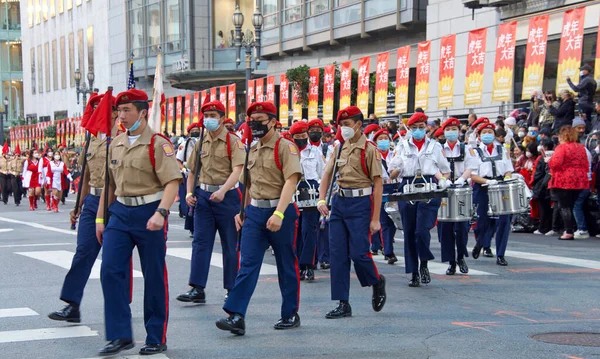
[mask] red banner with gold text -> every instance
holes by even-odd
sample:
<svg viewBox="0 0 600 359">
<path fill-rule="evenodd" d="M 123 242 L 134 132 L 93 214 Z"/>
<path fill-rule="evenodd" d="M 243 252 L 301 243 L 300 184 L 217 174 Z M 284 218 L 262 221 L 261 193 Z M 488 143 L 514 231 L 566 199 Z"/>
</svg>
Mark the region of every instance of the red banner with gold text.
<svg viewBox="0 0 600 359">
<path fill-rule="evenodd" d="M 335 73 L 335 65 L 330 65 L 325 67 L 324 72 L 323 98 L 323 120 L 326 124 L 333 119 L 334 91 Z"/>
<path fill-rule="evenodd" d="M 409 83 L 410 61 L 410 46 L 405 46 L 397 49 L 396 78 L 395 107 L 395 112 L 396 114 L 408 112 L 408 93 Z"/>
<path fill-rule="evenodd" d="M 280 90 L 279 103 L 280 101 L 279 108 L 279 119 L 282 124 L 287 123 L 288 126 L 290 126 L 289 119 L 289 83 L 287 79 L 286 74 L 282 74 L 280 77 Z"/>
<path fill-rule="evenodd" d="M 309 82 L 308 105 L 308 116 L 311 120 L 318 116 L 318 108 L 319 86 L 319 68 L 313 68 L 309 70 Z"/>
<path fill-rule="evenodd" d="M 438 108 L 447 108 L 453 106 L 454 88 L 455 49 L 456 37 L 457 35 L 453 34 L 441 38 L 440 45 L 439 77 L 438 88 Z"/>
<path fill-rule="evenodd" d="M 268 78 L 267 76 L 266 95 L 266 102 L 271 102 L 269 103 L 275 104 L 275 77 L 273 76 L 269 76 Z"/>
<path fill-rule="evenodd" d="M 357 106 L 361 111 L 366 118 L 368 115 L 369 96 L 370 82 L 370 56 L 366 56 L 359 59 L 358 79 Z"/>
<path fill-rule="evenodd" d="M 339 108 L 340 110 L 350 106 L 351 102 L 352 63 L 353 62 L 349 61 L 341 64 L 340 73 L 340 85 Z"/>
<path fill-rule="evenodd" d="M 511 101 L 514 66 L 514 56 L 516 40 L 516 35 L 517 21 L 500 24 L 498 28 L 498 35 L 496 45 L 496 53 L 492 94 L 492 101 Z"/>
<path fill-rule="evenodd" d="M 530 99 L 534 92 L 542 91 L 545 63 L 547 43 L 547 37 L 549 16 L 548 14 L 536 17 L 530 19 L 526 51 L 525 64 L 523 80 L 522 99 Z"/>
<path fill-rule="evenodd" d="M 375 90 L 375 99 L 374 112 L 376 116 L 385 116 L 387 113 L 387 106 L 388 84 L 389 79 L 388 76 L 388 72 L 389 52 L 384 52 L 377 55 L 376 73 Z"/>
<path fill-rule="evenodd" d="M 231 119 L 236 123 L 237 122 L 236 115 L 236 84 L 234 83 L 227 86 L 228 94 L 228 103 L 227 101 L 228 117 Z"/>
<path fill-rule="evenodd" d="M 430 53 L 431 41 L 425 41 L 419 43 L 417 47 L 418 51 L 417 54 L 416 77 L 415 100 L 415 108 L 421 108 L 424 110 L 428 108 L 429 86 L 430 64 Z"/>
<path fill-rule="evenodd" d="M 579 69 L 581 62 L 583 43 L 584 27 L 585 11 L 585 7 L 582 7 L 574 9 L 568 10 L 564 14 L 558 61 L 556 89 L 557 94 L 564 89 L 571 89 L 567 82 L 567 78 L 570 78 L 573 83 L 579 83 Z"/>
<path fill-rule="evenodd" d="M 467 47 L 467 59 L 465 85 L 465 105 L 482 104 L 483 84 L 486 50 L 486 42 L 487 28 L 483 28 L 481 29 L 473 30 L 469 32 Z"/>
</svg>

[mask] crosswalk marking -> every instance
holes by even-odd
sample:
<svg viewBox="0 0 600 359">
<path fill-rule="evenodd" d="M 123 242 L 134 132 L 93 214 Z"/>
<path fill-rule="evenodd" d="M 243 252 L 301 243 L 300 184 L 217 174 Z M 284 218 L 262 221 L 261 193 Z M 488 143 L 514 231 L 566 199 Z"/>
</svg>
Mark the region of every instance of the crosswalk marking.
<svg viewBox="0 0 600 359">
<path fill-rule="evenodd" d="M 86 326 L 64 326 L 66 327 L 50 328 L 45 328 L 21 330 L 9 331 L 0 331 L 0 343 L 8 343 L 41 340 L 72 338 L 98 336 L 98 332 Z"/>
<path fill-rule="evenodd" d="M 542 262 L 554 263 L 578 267 L 600 270 L 600 261 L 587 260 L 583 259 L 572 258 L 559 256 L 547 255 L 527 252 L 513 251 L 507 250 L 505 254 L 506 256 L 511 257 Z"/>
<path fill-rule="evenodd" d="M 192 248 L 167 248 L 167 255 L 175 257 L 184 259 L 191 260 L 192 252 Z M 273 275 L 277 274 L 277 267 L 269 264 L 263 263 L 260 271 L 260 275 Z M 222 254 L 213 252 L 211 259 L 211 265 L 223 268 Z"/>
<path fill-rule="evenodd" d="M 14 252 L 17 254 L 35 259 L 61 267 L 66 269 L 70 269 L 71 264 L 74 254 L 74 253 L 68 251 L 62 250 L 56 251 L 45 251 L 23 252 Z M 97 259 L 95 262 L 90 275 L 90 279 L 100 279 L 100 274 L 101 260 Z M 140 271 L 134 270 L 132 275 L 137 278 L 140 277 L 144 277 Z"/>
<path fill-rule="evenodd" d="M 430 273 L 440 275 L 446 275 L 446 272 L 448 265 L 440 263 L 429 261 L 428 266 Z M 466 276 L 472 275 L 477 276 L 496 276 L 497 274 L 476 270 L 469 268 L 469 274 L 464 274 Z M 380 263 L 387 264 L 387 260 L 386 260 L 381 256 L 373 257 L 375 262 Z M 395 264 L 399 266 L 405 267 L 405 263 L 404 258 L 398 256 L 398 262 Z M 463 273 L 457 272 L 457 275 L 463 275 Z"/>
<path fill-rule="evenodd" d="M 13 231 L 15 229 L 9 228 L 5 229 L 0 229 L 0 233 L 4 233 Z"/>
<path fill-rule="evenodd" d="M 39 315 L 38 313 L 29 308 L 23 307 L 25 308 L 10 308 L 0 309 L 0 318 L 15 317 L 31 316 L 35 316 Z"/>
<path fill-rule="evenodd" d="M 43 229 L 49 231 L 51 231 L 74 236 L 77 236 L 77 231 L 68 230 L 64 229 L 57 228 L 40 224 L 30 221 L 29 222 L 12 219 L 10 218 L 0 217 L 0 222 L 4 222 L 24 225 L 39 229 Z"/>
<path fill-rule="evenodd" d="M 27 247 L 32 247 L 51 246 L 56 246 L 71 245 L 74 243 L 39 243 L 35 244 L 16 244 L 4 245 L 0 245 L 0 248 L 8 248 Z"/>
<path fill-rule="evenodd" d="M 112 356 L 109 358 L 114 359 L 141 359 L 148 358 L 148 356 L 134 355 L 126 355 L 122 356 Z M 162 354 L 156 354 L 151 356 L 152 359 L 169 359 L 166 355 Z M 91 358 L 83 358 L 86 359 L 97 359 L 106 358 L 104 357 L 95 357 Z"/>
</svg>

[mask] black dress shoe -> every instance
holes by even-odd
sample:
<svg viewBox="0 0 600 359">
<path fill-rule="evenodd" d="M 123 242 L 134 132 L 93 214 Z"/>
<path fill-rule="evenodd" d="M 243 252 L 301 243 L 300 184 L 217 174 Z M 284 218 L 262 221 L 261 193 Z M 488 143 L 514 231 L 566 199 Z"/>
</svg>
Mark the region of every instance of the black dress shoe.
<svg viewBox="0 0 600 359">
<path fill-rule="evenodd" d="M 300 270 L 300 281 L 304 281 L 306 278 L 306 270 Z"/>
<path fill-rule="evenodd" d="M 226 318 L 221 319 L 216 322 L 216 327 L 222 330 L 229 331 L 234 334 L 241 336 L 245 334 L 245 322 L 244 317 L 237 313 L 235 313 Z"/>
<path fill-rule="evenodd" d="M 484 254 L 482 254 L 486 257 L 492 258 L 494 257 L 494 253 L 493 255 L 491 248 L 484 248 Z"/>
<path fill-rule="evenodd" d="M 377 250 L 372 250 L 371 253 L 372 251 L 372 255 L 379 255 L 379 251 Z"/>
<path fill-rule="evenodd" d="M 497 259 L 497 265 L 503 266 L 507 266 L 508 264 L 506 260 L 505 260 L 503 256 L 498 256 Z"/>
<path fill-rule="evenodd" d="M 477 244 L 475 244 L 472 251 L 472 255 L 474 259 L 478 259 L 480 255 L 481 250 L 482 248 Z"/>
<path fill-rule="evenodd" d="M 167 350 L 167 345 L 165 344 L 146 344 L 140 349 L 139 354 L 142 355 L 151 355 L 161 353 Z"/>
<path fill-rule="evenodd" d="M 101 349 L 98 353 L 101 356 L 108 356 L 115 355 L 119 353 L 124 350 L 128 350 L 133 348 L 134 344 L 132 339 L 118 339 L 109 342 L 105 347 Z"/>
<path fill-rule="evenodd" d="M 324 270 L 329 269 L 330 269 L 330 263 L 328 262 L 321 262 L 320 267 L 320 268 Z"/>
<path fill-rule="evenodd" d="M 279 330 L 283 330 L 295 328 L 300 326 L 300 318 L 298 314 L 296 313 L 291 317 L 286 319 L 282 318 L 277 321 L 274 325 L 274 329 Z"/>
<path fill-rule="evenodd" d="M 429 271 L 427 267 L 422 266 L 420 269 L 421 281 L 422 283 L 427 284 L 431 282 L 431 277 Z"/>
<path fill-rule="evenodd" d="M 308 269 L 306 272 L 306 280 L 309 281 L 313 281 L 315 280 L 315 276 L 314 271 L 313 269 Z"/>
<path fill-rule="evenodd" d="M 351 317 L 352 315 L 352 309 L 349 303 L 340 301 L 337 307 L 326 314 L 326 318 L 329 319 L 337 319 L 347 317 Z"/>
<path fill-rule="evenodd" d="M 415 272 L 416 273 L 412 273 L 412 277 L 410 281 L 409 282 L 409 287 L 419 287 L 420 285 L 420 283 L 419 274 Z"/>
<path fill-rule="evenodd" d="M 460 258 L 459 260 L 458 258 L 458 263 L 459 269 L 461 273 L 466 274 L 469 272 L 469 269 L 464 258 Z"/>
<path fill-rule="evenodd" d="M 189 291 L 183 294 L 179 295 L 176 299 L 179 301 L 187 303 L 206 303 L 206 298 L 205 293 L 203 288 L 199 287 L 192 287 Z"/>
<path fill-rule="evenodd" d="M 456 273 L 456 262 L 450 262 L 450 264 L 446 272 L 446 275 L 455 275 Z"/>
<path fill-rule="evenodd" d="M 71 323 L 80 323 L 81 320 L 80 315 L 79 307 L 74 306 L 70 304 L 60 310 L 52 313 L 48 315 L 49 319 L 60 321 L 65 321 Z"/>
<path fill-rule="evenodd" d="M 381 311 L 384 306 L 386 302 L 387 295 L 386 294 L 386 283 L 384 275 L 380 275 L 380 281 L 373 286 L 372 305 L 373 310 L 377 312 Z"/>
<path fill-rule="evenodd" d="M 387 259 L 387 263 L 391 265 L 397 262 L 398 260 L 398 259 L 394 253 L 390 254 L 392 255 L 386 256 L 385 257 L 386 261 Z"/>
</svg>

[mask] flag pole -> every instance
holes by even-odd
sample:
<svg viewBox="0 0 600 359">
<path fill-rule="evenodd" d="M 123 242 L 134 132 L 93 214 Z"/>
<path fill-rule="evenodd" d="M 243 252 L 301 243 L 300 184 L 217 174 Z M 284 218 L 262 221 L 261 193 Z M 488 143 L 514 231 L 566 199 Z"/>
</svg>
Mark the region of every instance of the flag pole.
<svg viewBox="0 0 600 359">
<path fill-rule="evenodd" d="M 109 148 L 111 140 L 112 131 L 109 130 L 106 136 L 105 168 L 104 175 L 105 173 L 104 184 L 104 212 L 103 216 L 104 220 L 104 223 L 108 224 L 108 207 L 109 177 Z M 110 91 L 112 96 L 113 87 L 109 85 L 107 92 Z"/>
</svg>

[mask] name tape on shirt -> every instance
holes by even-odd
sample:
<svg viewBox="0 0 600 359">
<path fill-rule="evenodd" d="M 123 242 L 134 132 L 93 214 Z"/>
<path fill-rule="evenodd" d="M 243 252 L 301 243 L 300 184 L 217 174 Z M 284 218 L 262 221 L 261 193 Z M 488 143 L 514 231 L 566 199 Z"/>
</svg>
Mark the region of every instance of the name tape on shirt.
<svg viewBox="0 0 600 359">
<path fill-rule="evenodd" d="M 174 155 L 174 150 L 170 143 L 166 143 L 162 145 L 163 153 L 164 151 L 165 156 L 170 157 Z"/>
<path fill-rule="evenodd" d="M 295 144 L 290 144 L 288 145 L 290 153 L 293 155 L 298 155 L 298 149 Z"/>
</svg>

